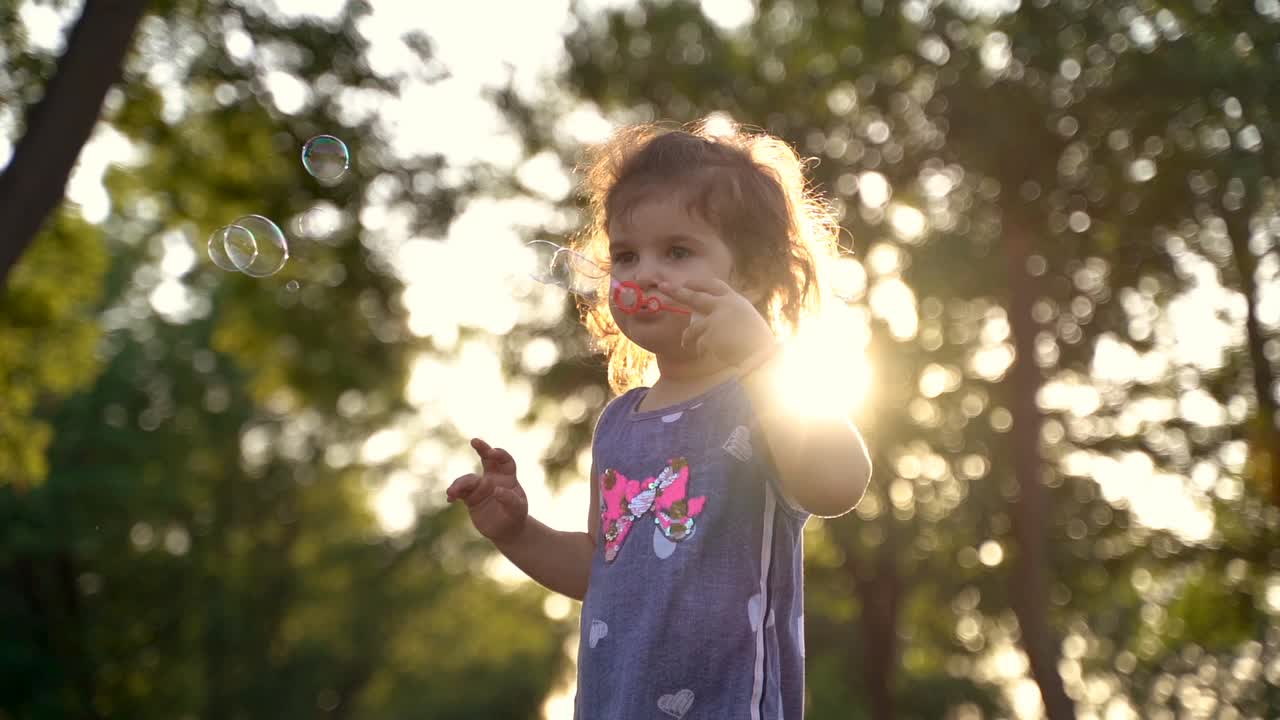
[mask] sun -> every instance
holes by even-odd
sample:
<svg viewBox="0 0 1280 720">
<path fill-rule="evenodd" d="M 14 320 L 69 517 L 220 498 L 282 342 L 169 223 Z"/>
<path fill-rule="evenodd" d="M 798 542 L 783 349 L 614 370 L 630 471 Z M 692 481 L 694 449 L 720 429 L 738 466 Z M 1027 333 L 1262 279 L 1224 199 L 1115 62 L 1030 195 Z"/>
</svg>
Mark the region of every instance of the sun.
<svg viewBox="0 0 1280 720">
<path fill-rule="evenodd" d="M 800 417 L 829 417 L 835 415 L 852 417 L 858 414 L 866 401 L 873 370 L 866 353 L 870 332 L 866 312 L 839 302 L 825 304 L 822 313 L 806 319 L 801 331 L 785 343 L 783 366 L 776 389 L 786 410 Z"/>
</svg>

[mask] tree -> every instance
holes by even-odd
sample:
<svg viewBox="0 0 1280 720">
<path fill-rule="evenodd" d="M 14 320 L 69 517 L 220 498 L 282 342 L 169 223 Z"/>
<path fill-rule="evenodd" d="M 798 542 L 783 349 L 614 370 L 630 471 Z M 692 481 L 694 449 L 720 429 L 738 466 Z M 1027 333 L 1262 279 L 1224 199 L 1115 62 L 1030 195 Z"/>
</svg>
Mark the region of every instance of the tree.
<svg viewBox="0 0 1280 720">
<path fill-rule="evenodd" d="M 426 188 L 412 179 L 441 170 L 440 157 L 399 157 L 387 147 L 373 117 L 350 113 L 341 99 L 355 90 L 380 99 L 397 90 L 403 78 L 379 76 L 365 64 L 368 42 L 356 29 L 369 5 L 350 2 L 335 19 L 285 19 L 238 4 L 175 1 L 155 4 L 139 24 L 136 52 L 125 65 L 123 83 L 107 99 L 104 122 L 129 142 L 136 161 L 113 168 L 105 178 L 113 212 L 93 226 L 67 206 L 16 265 L 5 294 L 0 339 L 3 392 L 32 401 L 0 411 L 24 424 L 48 427 L 49 446 L 29 450 L 5 426 L 5 446 L 24 451 L 0 470 L 0 640 L 0 714 L 14 718 L 327 715 L 342 717 L 533 717 L 562 668 L 568 625 L 547 620 L 542 590 L 527 585 L 508 588 L 476 571 L 492 554 L 457 514 L 420 500 L 413 527 L 397 533 L 382 527 L 368 500 L 383 483 L 412 471 L 405 455 L 371 458 L 360 451 L 371 435 L 411 419 L 402 391 L 416 356 L 448 352 L 407 331 L 401 283 L 381 244 L 397 238 L 361 225 L 366 209 L 412 208 L 412 226 L 435 233 L 448 226 L 472 185 Z M 222 272 L 203 259 L 209 231 L 253 211 L 288 227 L 292 258 L 279 274 L 262 279 Z M 323 131 L 346 137 L 356 150 L 353 174 L 382 189 L 374 194 L 359 179 L 329 188 L 308 181 L 295 159 L 304 140 Z M 308 90 L 303 106 L 281 111 L 266 76 L 285 72 Z M 344 222 L 327 234 L 305 234 L 294 221 L 319 205 Z M 4 61 L 47 69 L 15 45 Z M 430 43 L 409 39 L 429 67 Z M 257 49 L 238 55 L 228 35 Z M 442 428 L 435 442 L 455 440 Z"/>
<path fill-rule="evenodd" d="M 0 226 L 7 228 L 0 250 L 0 288 L 4 285 L 12 267 L 61 201 L 73 166 L 97 121 L 107 91 L 119 79 L 123 60 L 129 48 L 134 31 L 146 8 L 144 0 L 87 0 L 67 42 L 67 47 L 40 100 L 30 108 L 25 125 L 28 130 L 19 142 L 9 163 L 0 174 Z"/>
<path fill-rule="evenodd" d="M 618 121 L 657 117 L 689 121 L 717 110 L 780 135 L 818 159 L 816 181 L 839 201 L 869 280 L 865 299 L 876 366 L 875 405 L 862 415 L 879 474 L 856 516 L 820 525 L 810 539 L 809 667 L 815 713 L 865 702 L 871 717 L 938 716 L 921 698 L 939 698 L 941 708 L 996 702 L 1000 683 L 983 669 L 985 651 L 1019 643 L 1050 717 L 1075 717 L 1088 679 L 1115 688 L 1108 701 L 1151 710 L 1148 690 L 1180 651 L 1212 645 L 1226 658 L 1256 652 L 1238 630 L 1212 639 L 1191 620 L 1211 602 L 1203 592 L 1184 604 L 1171 599 L 1224 571 L 1224 542 L 1266 566 L 1256 550 L 1274 542 L 1256 494 L 1270 482 L 1250 482 L 1253 492 L 1214 498 L 1192 483 L 1260 472 L 1273 441 L 1255 431 L 1249 467 L 1195 458 L 1233 457 L 1244 435 L 1243 417 L 1210 424 L 1176 409 L 1181 386 L 1202 384 L 1209 407 L 1225 409 L 1264 393 L 1270 367 L 1259 352 L 1225 345 L 1226 367 L 1170 366 L 1168 307 L 1189 288 L 1190 237 L 1197 235 L 1218 266 L 1232 256 L 1222 240 L 1249 237 L 1259 248 L 1270 181 L 1222 195 L 1243 215 L 1232 232 L 1197 200 L 1255 162 L 1253 149 L 1223 154 L 1222 131 L 1265 137 L 1270 71 L 1249 48 L 1265 46 L 1271 27 L 1242 36 L 1266 11 L 1199 3 L 1149 3 L 1138 9 L 1086 3 L 1026 3 L 1017 12 L 981 14 L 962 3 L 761 2 L 753 19 L 730 31 L 713 23 L 693 3 L 646 3 L 598 16 L 584 12 L 568 41 L 570 97 L 508 106 L 534 149 L 553 147 L 571 161 L 575 149 L 555 132 L 555 118 L 581 102 Z M 1123 461 L 1192 492 L 1188 506 L 1214 512 L 1209 537 L 1155 524 L 1111 470 Z M 1169 369 L 1128 379 L 1090 378 L 1117 345 Z M 1229 581 L 1236 629 L 1265 623 L 1260 582 Z M 1203 105 L 1229 78 L 1235 93 L 1215 96 L 1229 110 L 1229 96 L 1258 114 L 1218 119 Z M 1260 300 L 1251 286 L 1224 272 L 1224 286 L 1243 289 L 1253 318 Z M 1261 703 L 1258 690 L 1214 689 L 1225 701 Z M 1266 329 L 1246 318 L 1250 348 L 1265 348 Z M 1256 427 L 1267 428 L 1268 401 L 1257 400 Z M 1134 413 L 1173 397 L 1173 412 Z M 1251 277 L 1273 271 L 1245 260 L 1240 269 Z"/>
</svg>

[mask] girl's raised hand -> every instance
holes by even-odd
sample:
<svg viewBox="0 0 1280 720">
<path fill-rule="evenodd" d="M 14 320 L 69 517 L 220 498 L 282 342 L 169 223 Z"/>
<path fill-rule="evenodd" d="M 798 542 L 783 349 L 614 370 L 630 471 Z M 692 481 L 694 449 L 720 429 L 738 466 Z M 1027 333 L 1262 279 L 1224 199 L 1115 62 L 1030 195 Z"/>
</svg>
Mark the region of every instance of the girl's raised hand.
<svg viewBox="0 0 1280 720">
<path fill-rule="evenodd" d="M 496 543 L 513 539 L 523 530 L 528 513 L 527 496 L 517 480 L 515 461 L 505 449 L 490 447 L 483 439 L 473 438 L 470 444 L 479 456 L 482 464 L 482 474 L 469 473 L 456 479 L 446 491 L 448 502 L 462 500 L 467 507 L 473 524 L 482 535 Z"/>
<path fill-rule="evenodd" d="M 738 366 L 775 342 L 772 330 L 749 299 L 718 278 L 708 280 L 692 279 L 679 286 L 666 282 L 659 283 L 659 290 L 693 310 L 689 324 L 682 336 L 682 346 L 692 349 L 700 356 L 710 354 L 727 365 Z"/>
</svg>

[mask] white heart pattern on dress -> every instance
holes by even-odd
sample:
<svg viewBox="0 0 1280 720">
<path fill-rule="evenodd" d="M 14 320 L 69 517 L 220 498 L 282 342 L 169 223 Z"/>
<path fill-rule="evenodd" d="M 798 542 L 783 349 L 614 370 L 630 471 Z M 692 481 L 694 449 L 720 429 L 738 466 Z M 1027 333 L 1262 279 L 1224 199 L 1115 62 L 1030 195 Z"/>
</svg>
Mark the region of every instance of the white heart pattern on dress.
<svg viewBox="0 0 1280 720">
<path fill-rule="evenodd" d="M 743 462 L 747 462 L 751 459 L 753 452 L 750 440 L 750 430 L 745 426 L 739 425 L 733 430 L 724 444 L 723 449 L 730 455 Z"/>
<path fill-rule="evenodd" d="M 773 627 L 775 624 L 775 614 L 773 609 L 771 608 L 768 615 L 766 622 L 766 627 Z"/>
<path fill-rule="evenodd" d="M 674 694 L 663 695 L 658 701 L 658 708 L 668 715 L 678 720 L 684 716 L 692 704 L 694 698 L 694 694 L 691 690 L 686 688 L 681 690 Z"/>
<path fill-rule="evenodd" d="M 589 635 L 589 646 L 594 649 L 600 641 L 608 635 L 608 627 L 606 623 L 600 620 L 593 620 L 590 626 Z"/>
<path fill-rule="evenodd" d="M 761 619 L 763 599 L 761 594 L 757 593 L 749 598 L 747 605 L 747 610 L 751 628 L 753 632 L 759 629 Z"/>
<path fill-rule="evenodd" d="M 665 536 L 660 527 L 655 527 L 653 541 L 653 548 L 657 557 L 661 559 L 665 559 L 671 556 L 676 548 L 676 544 Z"/>
</svg>

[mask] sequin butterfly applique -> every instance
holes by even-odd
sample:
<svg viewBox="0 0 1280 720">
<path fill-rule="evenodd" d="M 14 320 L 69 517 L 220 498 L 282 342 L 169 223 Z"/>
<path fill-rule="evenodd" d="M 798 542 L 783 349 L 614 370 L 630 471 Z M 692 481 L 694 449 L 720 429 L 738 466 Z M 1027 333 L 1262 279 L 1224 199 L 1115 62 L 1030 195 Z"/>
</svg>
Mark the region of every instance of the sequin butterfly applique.
<svg viewBox="0 0 1280 720">
<path fill-rule="evenodd" d="M 665 537 L 676 543 L 694 535 L 695 519 L 701 512 L 706 502 L 705 496 L 688 498 L 689 467 L 685 458 L 674 458 L 657 477 L 641 481 L 628 479 L 616 470 L 608 469 L 601 476 L 601 509 L 605 541 L 605 560 L 612 563 L 634 523 L 652 509 L 654 513 L 654 522 Z"/>
</svg>

